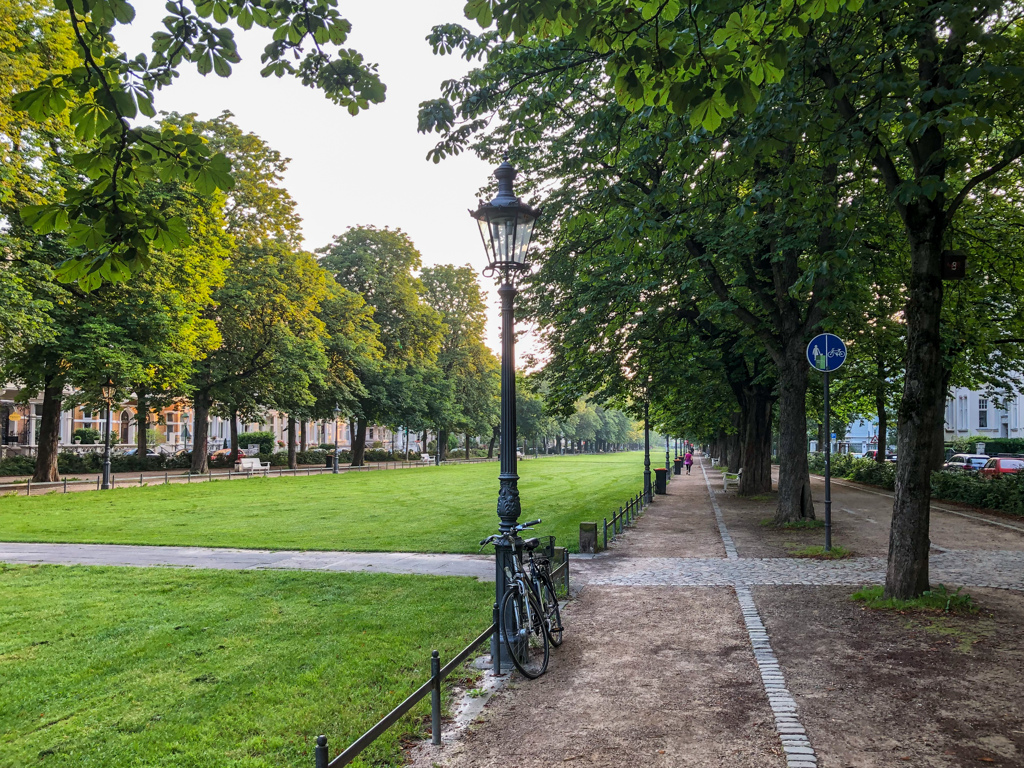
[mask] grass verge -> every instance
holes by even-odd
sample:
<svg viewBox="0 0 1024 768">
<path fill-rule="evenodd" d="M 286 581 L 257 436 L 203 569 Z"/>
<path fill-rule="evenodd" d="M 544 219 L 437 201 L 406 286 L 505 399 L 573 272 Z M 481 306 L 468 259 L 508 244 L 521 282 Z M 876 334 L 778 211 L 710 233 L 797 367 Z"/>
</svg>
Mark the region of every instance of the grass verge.
<svg viewBox="0 0 1024 768">
<path fill-rule="evenodd" d="M 974 614 L 979 611 L 969 594 L 962 594 L 962 587 L 952 591 L 940 584 L 937 588 L 924 592 L 920 597 L 910 600 L 900 600 L 884 597 L 884 587 L 880 585 L 866 586 L 852 595 L 851 599 L 862 602 L 870 609 L 904 612 L 916 611 L 938 613 Z"/>
<path fill-rule="evenodd" d="M 4 694 L 0 699 L 0 765 L 100 767 L 308 768 L 316 734 L 329 734 L 334 756 L 429 677 L 429 655 L 435 647 L 448 659 L 488 625 L 494 586 L 469 579 L 369 574 L 222 571 L 44 566 L 0 566 L 0 663 Z M 430 704 L 424 701 L 383 737 L 355 765 L 402 765 L 401 736 L 421 735 Z"/>
<path fill-rule="evenodd" d="M 136 544 L 311 550 L 450 552 L 476 553 L 479 541 L 497 529 L 498 464 L 488 463 L 305 477 L 279 477 L 82 492 L 29 497 L 0 496 L 0 541 Z M 642 485 L 642 453 L 624 453 L 595 456 L 549 457 L 524 462 L 519 465 L 522 520 L 544 519 L 536 533 L 556 536 L 560 545 L 578 551 L 578 525 L 583 520 L 599 520 L 623 503 Z"/>
<path fill-rule="evenodd" d="M 825 524 L 823 520 L 816 519 L 810 520 L 806 519 L 795 521 L 790 521 L 777 524 L 773 518 L 766 518 L 761 521 L 761 526 L 781 530 L 800 530 L 823 529 Z"/>
<path fill-rule="evenodd" d="M 824 560 L 834 560 L 845 559 L 853 556 L 853 552 L 839 545 L 833 545 L 829 551 L 825 551 L 824 546 L 819 545 L 817 546 L 810 546 L 799 549 L 790 553 L 790 557 Z"/>
</svg>

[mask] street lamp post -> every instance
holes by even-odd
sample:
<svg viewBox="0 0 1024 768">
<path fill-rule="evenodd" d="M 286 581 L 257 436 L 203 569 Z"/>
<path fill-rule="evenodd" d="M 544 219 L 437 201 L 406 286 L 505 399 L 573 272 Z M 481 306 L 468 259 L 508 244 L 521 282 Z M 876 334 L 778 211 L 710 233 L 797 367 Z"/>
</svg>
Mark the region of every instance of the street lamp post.
<svg viewBox="0 0 1024 768">
<path fill-rule="evenodd" d="M 516 394 L 514 348 L 514 300 L 517 293 L 514 280 L 528 271 L 527 254 L 535 223 L 541 212 L 523 203 L 514 193 L 513 184 L 517 171 L 506 160 L 493 173 L 498 181 L 498 193 L 491 202 L 480 201 L 478 209 L 469 213 L 477 221 L 488 263 L 484 271 L 485 276 L 494 277 L 500 282 L 502 351 L 501 360 L 501 401 L 499 489 L 497 509 L 500 533 L 511 539 L 521 511 L 521 503 L 519 498 L 516 450 Z M 512 546 L 499 543 L 496 547 L 496 602 L 500 605 L 506 588 L 505 569 L 511 566 Z M 504 639 L 496 632 L 491 641 L 492 658 L 496 658 L 506 647 Z"/>
<path fill-rule="evenodd" d="M 111 489 L 111 462 L 110 458 L 111 446 L 112 414 L 112 404 L 115 393 L 115 387 L 113 382 L 109 377 L 102 386 L 102 397 L 106 404 L 106 431 L 104 447 L 104 459 L 101 489 L 106 490 Z"/>
<path fill-rule="evenodd" d="M 651 487 L 650 448 L 649 419 L 649 404 L 645 399 L 644 406 L 644 471 L 643 476 L 644 493 L 647 503 L 652 502 Z"/>
<path fill-rule="evenodd" d="M 668 473 L 670 469 L 670 438 L 666 433 L 666 444 L 665 463 L 666 473 Z"/>
<path fill-rule="evenodd" d="M 341 409 L 336 407 L 333 412 L 335 420 L 334 427 L 334 458 L 333 462 L 332 473 L 338 474 L 339 470 L 338 466 L 339 462 L 339 432 L 338 423 L 341 413 Z"/>
</svg>

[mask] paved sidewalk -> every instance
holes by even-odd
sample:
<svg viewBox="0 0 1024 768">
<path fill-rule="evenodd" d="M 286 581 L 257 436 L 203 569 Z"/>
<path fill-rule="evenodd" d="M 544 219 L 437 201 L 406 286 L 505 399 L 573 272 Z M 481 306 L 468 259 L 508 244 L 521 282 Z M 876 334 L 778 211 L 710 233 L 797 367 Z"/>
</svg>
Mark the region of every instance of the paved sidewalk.
<svg viewBox="0 0 1024 768">
<path fill-rule="evenodd" d="M 493 558 L 484 555 L 313 551 L 280 551 L 214 548 L 85 544 L 0 543 L 0 562 L 34 564 L 139 566 L 165 566 L 235 570 L 258 569 L 283 569 L 372 572 L 453 576 L 470 576 L 493 582 L 495 575 Z"/>
</svg>

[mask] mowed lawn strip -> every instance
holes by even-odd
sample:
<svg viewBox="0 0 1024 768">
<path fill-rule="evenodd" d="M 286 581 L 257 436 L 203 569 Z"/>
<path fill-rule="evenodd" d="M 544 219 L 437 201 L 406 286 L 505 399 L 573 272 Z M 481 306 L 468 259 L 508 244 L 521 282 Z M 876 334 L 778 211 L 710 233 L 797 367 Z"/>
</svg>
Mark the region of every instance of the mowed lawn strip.
<svg viewBox="0 0 1024 768">
<path fill-rule="evenodd" d="M 0 566 L 0 765 L 96 767 L 310 768 L 315 735 L 329 734 L 332 757 L 429 678 L 429 655 L 435 647 L 448 659 L 489 625 L 494 586 L 466 578 L 328 573 L 206 571 L 46 566 Z M 429 723 L 429 700 L 422 703 L 371 748 L 364 765 L 401 765 L 399 739 L 404 735 L 422 736 Z"/>
<path fill-rule="evenodd" d="M 477 553 L 479 540 L 497 530 L 498 464 L 488 463 L 307 477 L 277 477 L 83 492 L 27 497 L 10 494 L 0 497 L 0 541 L 136 544 L 274 549 Z M 642 453 L 618 454 L 542 458 L 519 463 L 522 522 L 539 517 L 545 521 L 536 534 L 556 535 L 559 544 L 577 551 L 579 523 L 608 517 L 642 486 Z"/>
</svg>

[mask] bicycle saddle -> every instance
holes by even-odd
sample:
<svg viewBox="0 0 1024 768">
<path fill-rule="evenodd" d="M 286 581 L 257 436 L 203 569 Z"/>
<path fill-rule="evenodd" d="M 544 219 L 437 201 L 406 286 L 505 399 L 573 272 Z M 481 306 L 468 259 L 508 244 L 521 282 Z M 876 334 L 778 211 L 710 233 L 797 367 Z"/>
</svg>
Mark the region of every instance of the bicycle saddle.
<svg viewBox="0 0 1024 768">
<path fill-rule="evenodd" d="M 538 547 L 540 542 L 539 538 L 531 538 L 523 540 L 523 548 L 528 551 L 532 551 Z"/>
</svg>

